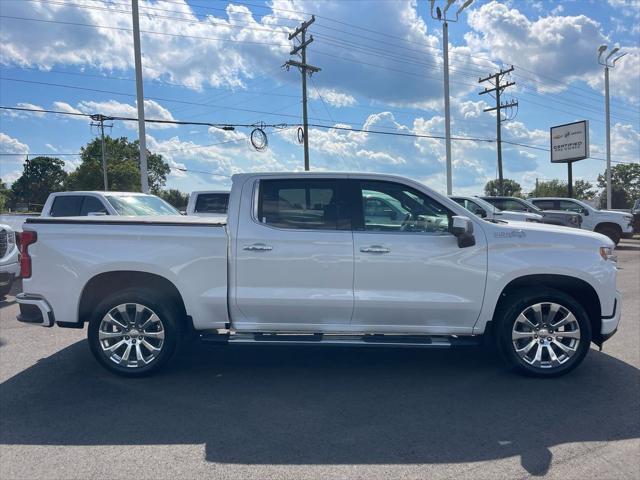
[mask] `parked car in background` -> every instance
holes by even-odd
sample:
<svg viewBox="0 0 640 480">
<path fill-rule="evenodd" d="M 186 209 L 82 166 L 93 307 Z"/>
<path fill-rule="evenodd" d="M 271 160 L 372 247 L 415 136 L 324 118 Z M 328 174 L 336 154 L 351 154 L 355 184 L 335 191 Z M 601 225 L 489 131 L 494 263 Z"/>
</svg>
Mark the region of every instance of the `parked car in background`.
<svg viewBox="0 0 640 480">
<path fill-rule="evenodd" d="M 468 196 L 450 196 L 451 199 L 476 215 L 487 220 L 507 220 L 516 221 L 535 222 L 542 223 L 543 216 L 535 213 L 511 211 L 504 211 L 499 209 L 493 205 L 478 197 Z"/>
<path fill-rule="evenodd" d="M 634 233 L 637 233 L 636 234 L 640 233 L 640 199 L 636 199 L 638 200 L 635 200 L 634 204 L 631 210 L 631 214 L 633 215 L 634 221 L 633 219 Z"/>
<path fill-rule="evenodd" d="M 600 210 L 593 207 L 585 202 L 571 198 L 553 197 L 543 197 L 539 198 L 532 198 L 531 202 L 539 208 L 545 211 L 550 210 L 561 210 L 578 213 L 583 216 L 582 228 L 600 233 L 606 235 L 617 245 L 621 238 L 630 238 L 633 234 L 633 215 L 629 213 L 606 210 Z"/>
<path fill-rule="evenodd" d="M 227 215 L 227 211 L 230 193 L 229 191 L 215 190 L 209 191 L 195 191 L 190 194 L 186 212 L 187 215 L 222 217 Z"/>
<path fill-rule="evenodd" d="M 592 341 L 599 345 L 615 333 L 621 314 L 621 297 L 616 291 L 617 269 L 611 240 L 591 232 L 537 223 L 484 221 L 448 198 L 415 181 L 393 175 L 322 173 L 246 173 L 233 176 L 228 215 L 224 220 L 189 216 L 158 217 L 28 218 L 21 240 L 23 292 L 17 296 L 21 322 L 82 329 L 86 321 L 89 345 L 98 362 L 113 373 L 135 377 L 157 370 L 169 360 L 181 339 L 195 336 L 221 344 L 439 348 L 493 341 L 509 365 L 526 374 L 546 377 L 564 374 L 582 363 Z M 398 210 L 394 219 L 368 208 L 367 199 L 382 199 Z"/>
<path fill-rule="evenodd" d="M 46 201 L 41 214 L 42 217 L 94 216 L 106 215 L 127 216 L 168 215 L 180 215 L 180 212 L 168 203 L 155 195 L 132 192 L 76 191 L 58 192 L 50 194 Z"/>
<path fill-rule="evenodd" d="M 0 300 L 10 292 L 15 279 L 19 276 L 20 271 L 19 256 L 16 239 L 16 234 L 10 226 L 4 224 L 0 224 Z"/>
<path fill-rule="evenodd" d="M 580 228 L 582 221 L 582 216 L 578 213 L 573 213 L 561 210 L 554 210 L 544 211 L 537 207 L 533 204 L 521 198 L 515 197 L 510 197 L 498 196 L 492 197 L 484 196 L 483 199 L 502 210 L 521 212 L 535 213 L 543 217 L 542 222 L 547 224 L 570 227 L 576 228 Z"/>
</svg>

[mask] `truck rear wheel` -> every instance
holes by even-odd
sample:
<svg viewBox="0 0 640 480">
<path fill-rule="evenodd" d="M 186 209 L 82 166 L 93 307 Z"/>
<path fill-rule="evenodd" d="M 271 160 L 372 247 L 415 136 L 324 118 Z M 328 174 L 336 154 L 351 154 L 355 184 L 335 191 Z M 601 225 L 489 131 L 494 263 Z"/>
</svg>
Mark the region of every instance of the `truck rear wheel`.
<svg viewBox="0 0 640 480">
<path fill-rule="evenodd" d="M 574 369 L 582 362 L 590 347 L 591 335 L 590 321 L 583 307 L 572 297 L 560 291 L 549 289 L 538 289 L 512 300 L 502 310 L 502 318 L 498 319 L 497 340 L 498 349 L 507 363 L 521 373 L 532 376 L 549 377 L 562 375 Z"/>
<path fill-rule="evenodd" d="M 117 292 L 109 296 L 98 305 L 90 321 L 88 331 L 88 340 L 92 353 L 101 365 L 111 372 L 122 376 L 133 377 L 148 375 L 162 368 L 174 353 L 180 334 L 177 311 L 151 291 L 142 289 L 133 288 Z"/>
</svg>

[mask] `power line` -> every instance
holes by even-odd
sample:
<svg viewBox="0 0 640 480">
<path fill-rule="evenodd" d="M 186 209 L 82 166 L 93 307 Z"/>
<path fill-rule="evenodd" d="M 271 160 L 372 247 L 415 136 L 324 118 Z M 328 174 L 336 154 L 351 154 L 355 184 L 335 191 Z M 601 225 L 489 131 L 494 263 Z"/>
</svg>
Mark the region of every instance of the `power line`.
<svg viewBox="0 0 640 480">
<path fill-rule="evenodd" d="M 212 40 L 222 42 L 248 44 L 265 45 L 270 46 L 289 47 L 285 44 L 230 39 L 229 38 L 213 37 L 200 36 L 184 34 L 174 34 L 170 33 L 145 30 L 140 30 L 141 33 L 181 38 Z M 100 29 L 104 29 L 131 32 L 133 28 L 108 26 L 82 23 L 80 22 L 72 22 L 24 17 L 0 15 L 0 18 L 2 18 L 25 21 L 30 21 L 53 24 L 58 24 L 72 26 L 76 26 Z"/>
<path fill-rule="evenodd" d="M 345 127 L 337 125 L 309 124 L 309 127 L 352 132 L 410 138 L 423 138 L 441 140 L 445 139 L 445 135 L 436 135 L 375 130 L 359 128 Z M 222 127 L 239 127 L 250 128 L 255 127 L 255 124 L 220 124 L 204 122 L 183 121 L 154 119 L 145 119 L 145 122 L 174 124 L 185 125 L 203 125 L 221 128 Z M 41 109 L 36 109 L 17 107 L 0 106 L 1 110 L 13 110 L 65 115 L 90 117 L 91 114 Z M 496 141 L 494 138 L 452 136 L 451 140 L 461 141 L 484 142 L 492 143 Z M 503 143 L 541 151 L 549 152 L 549 149 L 539 146 L 506 140 L 502 140 Z M 265 127 L 280 129 L 293 128 L 303 126 L 300 124 L 294 124 L 280 123 L 263 125 Z M 137 118 L 127 117 L 113 117 L 114 120 L 125 121 L 137 121 Z M 1 153 L 0 155 L 25 155 L 23 154 L 36 155 L 29 153 L 19 152 L 17 153 Z M 69 153 L 54 153 L 50 152 L 42 155 L 80 155 Z M 591 156 L 590 159 L 606 161 L 605 158 Z M 632 164 L 637 162 L 628 162 L 611 160 L 616 163 Z M 228 143 L 226 142 L 221 142 L 217 144 Z M 237 139 L 240 141 L 246 139 Z M 216 145 L 215 143 L 208 146 Z"/>
</svg>

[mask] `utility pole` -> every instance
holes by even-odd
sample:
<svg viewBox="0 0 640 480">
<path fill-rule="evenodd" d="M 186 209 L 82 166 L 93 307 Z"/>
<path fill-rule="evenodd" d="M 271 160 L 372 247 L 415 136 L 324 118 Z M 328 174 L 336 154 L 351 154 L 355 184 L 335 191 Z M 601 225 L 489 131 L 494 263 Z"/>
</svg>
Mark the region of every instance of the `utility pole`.
<svg viewBox="0 0 640 480">
<path fill-rule="evenodd" d="M 619 52 L 620 48 L 614 47 L 604 60 L 601 57 L 608 47 L 607 45 L 601 45 L 598 49 L 598 63 L 604 67 L 605 89 L 605 106 L 606 128 L 606 158 L 607 162 L 606 169 L 606 184 L 607 206 L 608 211 L 612 208 L 611 164 L 610 133 L 610 106 L 609 83 L 609 69 L 614 67 L 617 61 L 626 55 L 626 52 L 619 55 L 612 62 L 608 62 L 612 56 Z"/>
<path fill-rule="evenodd" d="M 503 121 L 501 114 L 502 109 L 517 107 L 519 102 L 513 100 L 509 102 L 502 103 L 500 98 L 502 91 L 511 86 L 515 85 L 515 82 L 509 81 L 502 83 L 504 76 L 513 71 L 515 67 L 511 66 L 509 69 L 500 71 L 484 78 L 479 78 L 479 83 L 489 82 L 494 87 L 489 89 L 485 87 L 484 91 L 480 92 L 480 95 L 495 92 L 496 106 L 484 109 L 484 112 L 496 111 L 497 159 L 498 163 L 499 183 L 499 191 L 501 196 L 504 195 L 504 186 L 501 143 L 501 125 Z"/>
<path fill-rule="evenodd" d="M 105 139 L 104 134 L 105 120 L 108 121 L 113 120 L 113 117 L 105 116 L 101 114 L 97 114 L 89 116 L 93 122 L 89 125 L 94 126 L 99 126 L 101 134 L 101 151 L 102 163 L 103 175 L 104 191 L 108 191 L 107 165 L 106 160 L 106 154 Z M 109 128 L 113 127 L 113 123 L 106 126 Z M 92 123 L 97 122 L 99 123 Z"/>
<path fill-rule="evenodd" d="M 437 6 L 434 14 L 434 10 L 435 0 L 430 0 L 430 13 L 432 18 L 442 22 L 443 42 L 444 80 L 444 98 L 445 120 L 445 140 L 446 162 L 447 195 L 452 195 L 452 167 L 450 113 L 449 72 L 448 37 L 448 21 L 457 22 L 462 11 L 472 4 L 474 0 L 466 0 L 456 12 L 454 18 L 447 18 L 447 12 L 456 0 L 445 0 L 444 10 Z"/>
<path fill-rule="evenodd" d="M 302 75 L 303 118 L 304 167 L 306 172 L 310 169 L 309 162 L 308 133 L 307 102 L 307 72 L 309 72 L 309 76 L 322 70 L 306 63 L 306 47 L 313 42 L 313 36 L 310 36 L 308 40 L 306 38 L 306 32 L 309 26 L 315 22 L 315 16 L 312 15 L 311 19 L 301 24 L 294 32 L 289 35 L 289 41 L 300 35 L 300 44 L 295 47 L 291 50 L 290 55 L 295 55 L 299 53 L 301 58 L 301 62 L 293 60 L 289 60 L 283 65 L 288 71 L 290 67 L 297 67 L 300 71 Z"/>
<path fill-rule="evenodd" d="M 142 70 L 138 5 L 138 0 L 132 0 L 133 39 L 134 41 L 134 56 L 136 75 L 136 82 L 137 104 L 138 115 L 139 135 L 141 190 L 143 193 L 147 193 L 149 189 L 148 183 L 147 160 L 146 137 L 144 105 L 144 98 L 142 78 Z"/>
</svg>

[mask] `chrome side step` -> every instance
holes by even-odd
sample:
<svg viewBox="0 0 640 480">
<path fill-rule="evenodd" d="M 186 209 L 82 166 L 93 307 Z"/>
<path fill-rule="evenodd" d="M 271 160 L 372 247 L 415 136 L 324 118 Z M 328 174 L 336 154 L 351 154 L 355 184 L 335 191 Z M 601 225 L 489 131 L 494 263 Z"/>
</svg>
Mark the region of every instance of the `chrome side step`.
<svg viewBox="0 0 640 480">
<path fill-rule="evenodd" d="M 201 337 L 203 341 L 236 345 L 312 345 L 357 347 L 436 348 L 449 348 L 455 346 L 478 346 L 482 340 L 482 336 L 442 336 L 420 335 L 390 335 L 378 334 L 356 335 L 321 334 L 276 334 L 254 333 L 236 333 L 228 335 L 205 335 Z"/>
</svg>

